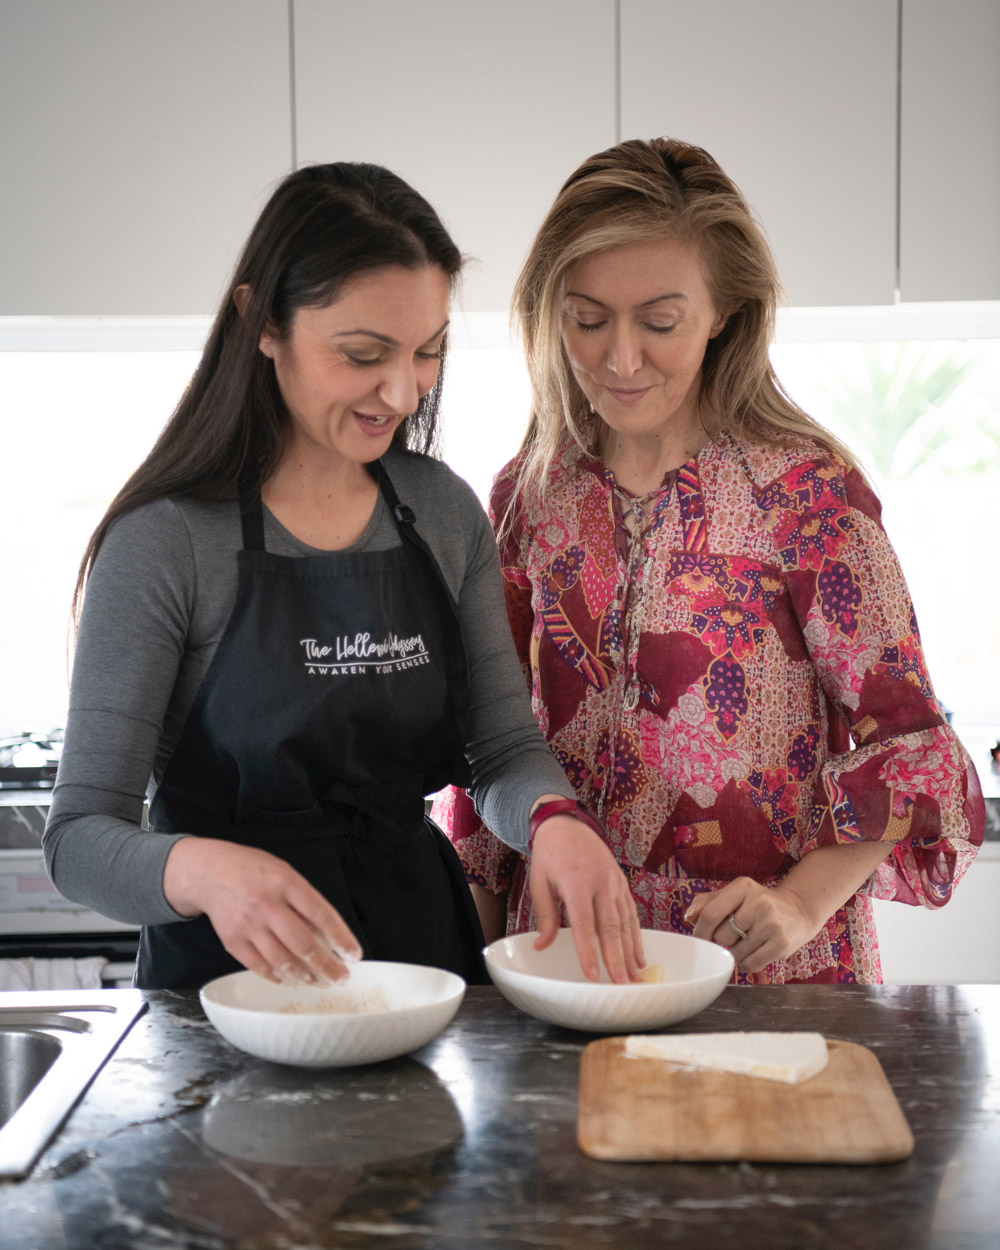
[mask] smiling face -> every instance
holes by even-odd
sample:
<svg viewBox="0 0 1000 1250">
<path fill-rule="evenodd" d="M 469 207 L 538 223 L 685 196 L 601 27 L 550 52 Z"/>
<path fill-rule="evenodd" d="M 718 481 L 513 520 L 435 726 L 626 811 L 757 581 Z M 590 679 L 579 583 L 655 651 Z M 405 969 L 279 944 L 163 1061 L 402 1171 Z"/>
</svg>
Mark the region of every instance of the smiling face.
<svg viewBox="0 0 1000 1250">
<path fill-rule="evenodd" d="M 289 415 L 289 431 L 284 454 L 315 462 L 367 464 L 387 451 L 394 432 L 437 381 L 442 341 L 447 325 L 450 289 L 449 277 L 436 265 L 414 270 L 392 267 L 365 274 L 346 284 L 333 304 L 298 309 L 287 336 L 279 339 L 266 330 L 260 341 L 260 350 L 274 361 L 277 383 Z"/>
<path fill-rule="evenodd" d="M 573 374 L 589 402 L 615 436 L 628 440 L 652 437 L 678 444 L 704 441 L 699 415 L 702 364 L 708 342 L 720 332 L 727 320 L 713 305 L 696 246 L 676 240 L 655 240 L 610 249 L 582 259 L 567 270 L 562 310 L 562 342 Z"/>
</svg>

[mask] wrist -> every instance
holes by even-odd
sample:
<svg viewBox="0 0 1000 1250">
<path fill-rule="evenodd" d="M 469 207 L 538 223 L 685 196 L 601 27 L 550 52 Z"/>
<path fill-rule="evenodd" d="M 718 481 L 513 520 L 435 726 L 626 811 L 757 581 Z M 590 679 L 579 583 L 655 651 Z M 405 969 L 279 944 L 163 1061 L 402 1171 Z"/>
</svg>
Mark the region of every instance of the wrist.
<svg viewBox="0 0 1000 1250">
<path fill-rule="evenodd" d="M 179 915 L 190 918 L 204 913 L 204 908 L 198 894 L 199 887 L 202 883 L 204 871 L 201 859 L 203 848 L 201 844 L 204 840 L 189 835 L 178 838 L 169 849 L 164 863 L 162 884 L 165 900 Z"/>
<path fill-rule="evenodd" d="M 804 891 L 797 888 L 794 880 L 790 882 L 787 876 L 774 886 L 773 891 L 784 903 L 786 907 L 790 908 L 798 915 L 798 923 L 807 935 L 805 941 L 811 940 L 823 928 L 830 915 L 825 913 L 823 901 L 812 896 L 808 890 Z"/>
<path fill-rule="evenodd" d="M 585 824 L 600 836 L 602 840 L 606 837 L 606 833 L 599 819 L 577 799 L 561 797 L 553 799 L 545 799 L 534 808 L 529 819 L 529 834 L 528 853 L 530 854 L 537 832 L 544 822 L 556 816 L 566 815 Z"/>
</svg>

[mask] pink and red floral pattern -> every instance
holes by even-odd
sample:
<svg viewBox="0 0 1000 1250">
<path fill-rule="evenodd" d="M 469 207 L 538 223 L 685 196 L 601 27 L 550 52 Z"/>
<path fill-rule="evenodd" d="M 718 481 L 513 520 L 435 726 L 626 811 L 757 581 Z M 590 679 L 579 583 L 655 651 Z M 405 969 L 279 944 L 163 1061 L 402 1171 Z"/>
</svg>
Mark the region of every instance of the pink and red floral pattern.
<svg viewBox="0 0 1000 1250">
<path fill-rule="evenodd" d="M 947 901 L 983 837 L 983 805 L 973 767 L 938 706 L 927 674 L 908 590 L 881 524 L 879 504 L 862 476 L 815 447 L 779 448 L 745 444 L 724 433 L 674 475 L 650 525 L 632 654 L 622 632 L 623 536 L 609 472 L 571 446 L 563 450 L 541 501 L 516 500 L 512 524 L 501 543 L 509 618 L 541 727 L 581 799 L 604 818 L 609 844 L 627 875 L 643 926 L 690 931 L 682 916 L 695 895 L 745 874 L 772 886 L 804 855 L 820 846 L 864 840 L 890 840 L 895 848 L 870 880 L 798 953 L 741 982 L 880 981 L 881 975 L 871 897 L 938 907 Z M 482 826 L 463 792 L 439 796 L 435 812 L 457 846 L 471 880 L 508 895 L 509 931 L 529 929 L 533 920 L 523 861 Z M 494 519 L 504 514 L 512 486 L 505 470 L 496 481 L 491 503 Z"/>
</svg>

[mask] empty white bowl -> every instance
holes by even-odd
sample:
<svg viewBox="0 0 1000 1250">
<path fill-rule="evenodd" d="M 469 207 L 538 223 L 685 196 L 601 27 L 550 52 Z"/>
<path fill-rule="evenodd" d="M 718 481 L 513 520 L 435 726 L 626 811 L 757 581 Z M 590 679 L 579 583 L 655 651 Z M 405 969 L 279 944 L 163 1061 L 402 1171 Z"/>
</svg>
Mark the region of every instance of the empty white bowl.
<svg viewBox="0 0 1000 1250">
<path fill-rule="evenodd" d="M 300 987 L 274 984 L 246 970 L 210 981 L 200 992 L 201 1003 L 210 1022 L 232 1045 L 256 1057 L 279 1063 L 311 1067 L 338 1067 L 372 1063 L 403 1055 L 426 1044 L 451 1022 L 463 998 L 466 983 L 460 976 L 437 968 L 410 964 L 366 960 L 354 965 L 347 983 L 328 987 Z"/>
<path fill-rule="evenodd" d="M 535 932 L 503 938 L 489 945 L 484 952 L 486 965 L 493 982 L 516 1007 L 540 1020 L 570 1028 L 595 1032 L 631 1032 L 662 1028 L 697 1014 L 716 999 L 733 975 L 734 958 L 723 946 L 689 936 L 650 930 L 642 930 L 643 948 L 648 965 L 658 965 L 663 971 L 663 982 L 618 985 L 611 982 L 602 965 L 600 982 L 589 982 L 580 968 L 570 929 L 562 928 L 551 946 L 541 951 L 534 950 Z"/>
</svg>

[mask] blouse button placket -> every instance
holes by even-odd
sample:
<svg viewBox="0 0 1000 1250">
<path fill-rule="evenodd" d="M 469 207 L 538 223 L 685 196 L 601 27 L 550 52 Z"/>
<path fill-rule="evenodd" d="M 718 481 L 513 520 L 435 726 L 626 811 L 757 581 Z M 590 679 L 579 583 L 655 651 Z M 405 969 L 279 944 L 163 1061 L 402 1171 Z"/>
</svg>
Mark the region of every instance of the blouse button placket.
<svg viewBox="0 0 1000 1250">
<path fill-rule="evenodd" d="M 614 750 L 626 717 L 633 719 L 641 700 L 641 685 L 638 670 L 641 615 L 645 587 L 651 575 L 653 560 L 653 542 L 656 532 L 660 527 L 669 495 L 668 490 L 655 506 L 650 521 L 641 536 L 643 555 L 637 568 L 632 565 L 631 553 L 624 563 L 624 574 L 616 588 L 616 597 L 621 605 L 622 623 L 621 637 L 623 652 L 612 652 L 616 665 L 615 680 L 620 688 L 620 696 L 615 702 L 617 714 L 612 714 L 608 728 L 608 754 L 613 763 Z M 615 787 L 614 767 L 607 771 L 597 797 L 597 815 L 601 817 Z M 613 480 L 607 475 L 608 484 L 613 488 Z"/>
<path fill-rule="evenodd" d="M 653 558 L 651 543 L 653 525 L 644 536 L 645 555 L 634 582 L 630 586 L 627 578 L 623 588 L 630 596 L 623 640 L 624 654 L 618 672 L 621 689 L 620 698 L 615 702 L 620 713 L 609 724 L 608 746 L 609 756 L 613 757 L 615 746 L 626 718 L 633 718 L 641 700 L 641 685 L 638 670 L 640 632 L 640 613 L 645 585 L 650 575 Z M 605 805 L 613 793 L 615 782 L 614 770 L 610 769 L 598 796 L 597 815 L 602 818 Z"/>
</svg>

